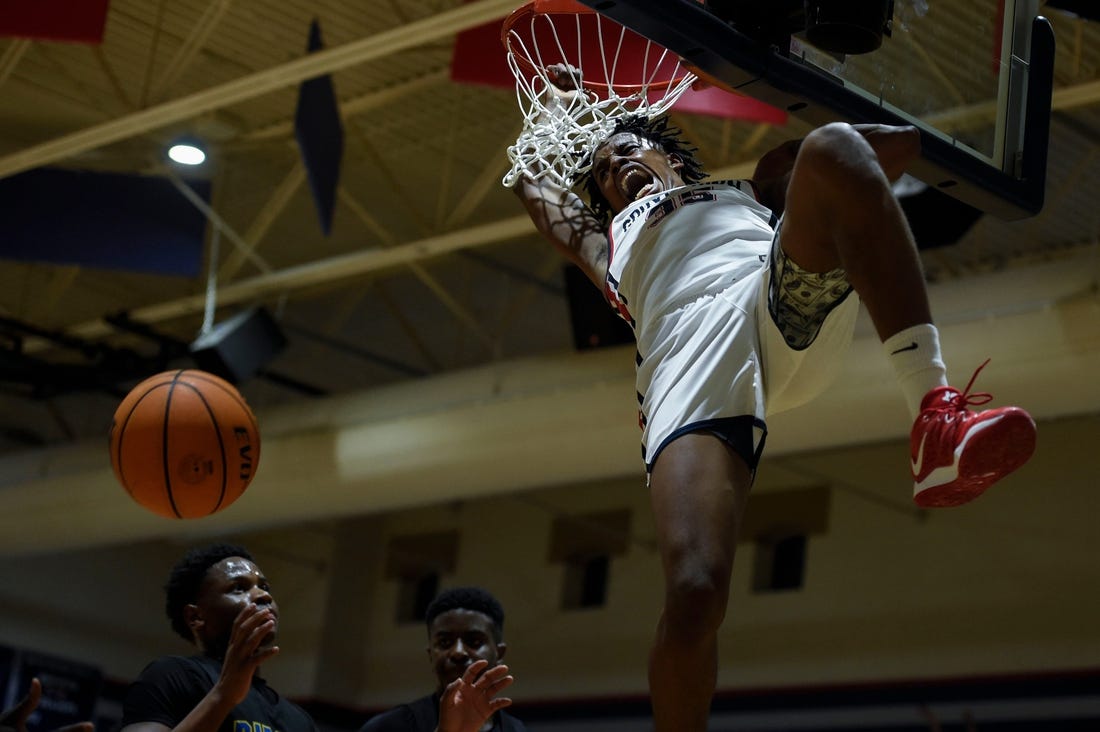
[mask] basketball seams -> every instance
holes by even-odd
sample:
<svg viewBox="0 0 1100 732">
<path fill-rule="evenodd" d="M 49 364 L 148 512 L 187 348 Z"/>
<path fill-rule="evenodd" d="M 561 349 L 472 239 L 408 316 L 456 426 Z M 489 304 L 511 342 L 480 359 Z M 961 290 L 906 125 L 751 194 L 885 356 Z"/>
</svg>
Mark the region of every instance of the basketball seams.
<svg viewBox="0 0 1100 732">
<path fill-rule="evenodd" d="M 259 431 L 258 424 L 251 409 L 239 394 L 226 388 L 224 384 L 216 380 L 209 378 L 205 378 L 205 373 L 193 371 L 187 372 L 187 378 L 217 387 L 223 393 L 235 401 L 242 409 L 247 416 L 254 432 L 258 435 Z"/>
<path fill-rule="evenodd" d="M 183 371 L 178 371 L 170 383 L 164 406 L 164 416 L 162 422 L 162 430 L 163 434 L 161 462 L 164 475 L 164 483 L 172 510 L 178 518 L 183 518 L 176 504 L 174 497 L 168 458 L 168 438 L 170 423 L 170 411 L 173 393 Z"/>
<path fill-rule="evenodd" d="M 185 375 L 187 381 L 192 381 L 217 388 L 221 394 L 227 396 L 236 404 L 246 416 L 254 439 L 253 446 L 255 450 L 252 457 L 252 475 L 254 476 L 258 466 L 261 449 L 259 437 L 260 433 L 258 423 L 252 410 L 234 386 L 214 375 L 204 371 L 196 370 L 187 370 Z M 250 477 L 237 494 L 238 498 L 251 481 Z M 225 463 L 225 471 L 229 470 L 228 463 Z"/>
<path fill-rule="evenodd" d="M 134 493 L 125 481 L 124 464 L 122 458 L 122 446 L 126 428 L 131 418 L 143 401 L 159 388 L 172 386 L 170 381 L 150 386 L 135 402 L 126 415 L 118 430 L 117 437 L 115 438 L 116 448 L 113 463 L 117 470 L 119 479 L 126 491 L 133 497 Z"/>
<path fill-rule="evenodd" d="M 221 483 L 218 501 L 208 514 L 212 514 L 219 510 L 225 497 L 228 479 L 229 469 L 228 458 L 221 432 L 221 428 L 216 415 L 201 390 L 186 381 L 178 381 L 178 385 L 188 387 L 197 397 L 210 418 L 214 433 L 217 438 L 218 445 L 221 457 Z"/>
<path fill-rule="evenodd" d="M 120 483 L 131 499 L 158 515 L 176 519 L 199 518 L 218 512 L 237 500 L 251 482 L 260 453 L 259 429 L 254 414 L 234 387 L 213 374 L 191 369 L 178 369 L 151 376 L 133 388 L 116 410 L 108 437 L 110 460 Z M 240 481 L 230 477 L 234 435 L 239 433 L 252 449 L 248 475 L 242 475 Z M 193 482 L 197 490 L 181 492 L 178 503 L 173 489 L 190 487 Z M 217 462 L 221 475 L 205 472 Z M 183 462 L 177 466 L 173 462 L 178 456 Z M 189 450 L 193 442 L 197 452 Z M 177 385 L 187 390 L 177 392 Z M 216 485 L 219 495 L 213 496 Z"/>
</svg>

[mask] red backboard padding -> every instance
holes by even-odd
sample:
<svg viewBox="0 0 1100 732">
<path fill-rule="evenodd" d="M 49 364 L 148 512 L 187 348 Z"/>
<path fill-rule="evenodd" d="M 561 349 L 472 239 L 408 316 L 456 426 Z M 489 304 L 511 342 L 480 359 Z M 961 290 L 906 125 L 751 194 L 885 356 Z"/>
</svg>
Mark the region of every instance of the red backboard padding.
<svg viewBox="0 0 1100 732">
<path fill-rule="evenodd" d="M 102 41 L 110 0 L 0 0 L 0 36 L 27 38 L 38 40 L 76 42 L 97 44 Z"/>
<path fill-rule="evenodd" d="M 450 72 L 452 80 L 466 83 L 483 84 L 495 87 L 511 87 L 515 85 L 515 81 L 506 59 L 506 53 L 500 41 L 501 30 L 504 18 L 458 33 L 454 45 Z"/>
<path fill-rule="evenodd" d="M 501 30 L 504 18 L 459 33 L 455 39 L 451 67 L 451 79 L 458 82 L 487 85 L 502 88 L 515 88 L 515 79 L 506 61 L 506 52 L 501 42 Z M 675 111 L 780 125 L 787 122 L 787 112 L 747 96 L 732 94 L 714 87 L 687 90 L 674 107 Z M 546 63 L 561 61 L 552 43 L 544 43 L 541 47 L 550 54 L 543 57 Z M 582 45 L 591 54 L 598 54 L 600 44 L 593 38 L 586 38 Z M 581 66 L 599 67 L 603 61 L 597 55 L 582 61 Z M 620 59 L 641 55 L 625 51 L 620 55 Z M 620 64 L 619 72 L 631 64 Z M 633 71 L 633 78 L 638 78 L 638 73 Z"/>
<path fill-rule="evenodd" d="M 707 87 L 700 89 L 688 89 L 673 106 L 674 111 L 708 115 L 722 118 L 764 123 L 780 126 L 786 125 L 788 116 L 786 111 L 748 96 L 731 93 L 717 87 Z"/>
</svg>

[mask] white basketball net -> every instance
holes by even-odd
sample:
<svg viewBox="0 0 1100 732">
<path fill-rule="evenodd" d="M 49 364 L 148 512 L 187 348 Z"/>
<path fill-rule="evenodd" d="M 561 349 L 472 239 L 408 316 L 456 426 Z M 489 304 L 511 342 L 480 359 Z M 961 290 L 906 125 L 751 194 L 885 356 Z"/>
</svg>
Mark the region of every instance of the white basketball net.
<svg viewBox="0 0 1100 732">
<path fill-rule="evenodd" d="M 610 135 L 618 119 L 629 113 L 651 117 L 665 112 L 697 80 L 668 49 L 639 36 L 596 13 L 533 13 L 520 19 L 507 31 L 508 62 L 515 76 L 517 99 L 523 118 L 523 130 L 507 152 L 512 167 L 501 181 L 511 189 L 523 174 L 536 179 L 546 178 L 567 189 L 589 168 L 591 152 Z M 567 63 L 572 85 L 579 93 L 559 95 L 546 67 Z M 587 66 L 581 67 L 581 59 L 589 59 Z"/>
</svg>

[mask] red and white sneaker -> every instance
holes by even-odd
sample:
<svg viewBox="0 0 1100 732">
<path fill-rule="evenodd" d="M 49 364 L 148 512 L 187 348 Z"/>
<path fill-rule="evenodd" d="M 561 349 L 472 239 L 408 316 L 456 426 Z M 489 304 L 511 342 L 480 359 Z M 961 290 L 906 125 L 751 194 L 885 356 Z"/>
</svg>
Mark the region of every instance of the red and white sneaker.
<svg viewBox="0 0 1100 732">
<path fill-rule="evenodd" d="M 961 505 L 979 496 L 994 483 L 1023 465 L 1033 454 L 1036 442 L 1036 426 L 1030 415 L 1022 409 L 1010 406 L 975 412 L 968 408 L 989 402 L 993 397 L 987 393 L 970 393 L 970 388 L 987 361 L 979 367 L 962 393 L 951 387 L 935 387 L 922 400 L 921 411 L 912 428 L 910 441 L 915 504 L 922 507 L 945 507 Z"/>
</svg>

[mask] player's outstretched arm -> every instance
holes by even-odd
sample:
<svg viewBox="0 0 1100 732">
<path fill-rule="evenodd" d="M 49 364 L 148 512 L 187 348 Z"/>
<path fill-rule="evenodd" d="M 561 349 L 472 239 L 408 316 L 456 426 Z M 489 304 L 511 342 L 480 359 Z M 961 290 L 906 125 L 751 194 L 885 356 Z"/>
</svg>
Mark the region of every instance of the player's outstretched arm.
<svg viewBox="0 0 1100 732">
<path fill-rule="evenodd" d="M 515 682 L 506 665 L 499 665 L 487 670 L 488 661 L 482 659 L 471 664 L 462 676 L 449 684 L 441 695 L 439 722 L 435 732 L 478 732 L 495 712 L 512 704 L 511 698 L 495 696 Z"/>
<path fill-rule="evenodd" d="M 36 678 L 32 678 L 30 688 L 24 698 L 12 707 L 0 713 L 0 732 L 27 732 L 27 721 L 38 705 L 42 691 L 41 682 Z M 93 732 L 95 726 L 90 722 L 81 722 L 58 728 L 52 732 Z"/>
<path fill-rule="evenodd" d="M 606 232 L 598 220 L 578 195 L 545 177 L 536 176 L 538 171 L 531 171 L 530 175 L 521 176 L 513 188 L 539 232 L 569 260 L 578 266 L 602 292 L 605 281 L 609 246 Z M 579 88 L 580 70 L 563 64 L 556 64 L 547 68 L 554 86 L 545 92 L 548 96 L 547 108 L 550 115 L 563 114 L 576 96 L 585 93 Z"/>
<path fill-rule="evenodd" d="M 603 289 L 606 275 L 609 249 L 607 235 L 603 227 L 583 201 L 574 193 L 548 180 L 522 176 L 513 188 L 539 232 L 564 256 L 579 267 L 598 288 Z"/>
</svg>

